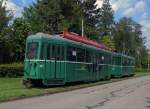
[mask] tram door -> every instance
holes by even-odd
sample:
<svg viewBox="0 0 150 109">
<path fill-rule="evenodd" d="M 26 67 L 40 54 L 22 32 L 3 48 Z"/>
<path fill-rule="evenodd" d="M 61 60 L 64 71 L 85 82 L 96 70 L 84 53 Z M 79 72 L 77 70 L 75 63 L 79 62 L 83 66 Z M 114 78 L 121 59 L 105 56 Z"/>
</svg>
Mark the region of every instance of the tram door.
<svg viewBox="0 0 150 109">
<path fill-rule="evenodd" d="M 94 53 L 92 57 L 93 69 L 93 73 L 94 77 L 93 75 L 94 79 L 94 80 L 98 80 L 98 62 L 97 57 Z"/>
<path fill-rule="evenodd" d="M 64 61 L 64 46 L 60 45 L 53 44 L 49 44 L 47 47 L 47 56 L 46 69 L 46 73 L 49 79 L 60 79 L 64 78 L 64 67 L 65 67 L 64 63 L 63 59 Z"/>
</svg>

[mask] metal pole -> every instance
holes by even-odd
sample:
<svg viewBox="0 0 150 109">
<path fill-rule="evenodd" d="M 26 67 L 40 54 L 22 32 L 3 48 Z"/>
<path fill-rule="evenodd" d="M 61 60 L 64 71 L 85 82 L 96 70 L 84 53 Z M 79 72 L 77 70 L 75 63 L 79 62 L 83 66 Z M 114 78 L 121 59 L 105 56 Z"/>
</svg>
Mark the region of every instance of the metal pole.
<svg viewBox="0 0 150 109">
<path fill-rule="evenodd" d="M 149 68 L 149 59 L 150 61 L 149 56 L 149 52 L 148 55 L 148 70 Z"/>
<path fill-rule="evenodd" d="M 84 37 L 84 21 L 82 17 L 82 37 Z"/>
</svg>

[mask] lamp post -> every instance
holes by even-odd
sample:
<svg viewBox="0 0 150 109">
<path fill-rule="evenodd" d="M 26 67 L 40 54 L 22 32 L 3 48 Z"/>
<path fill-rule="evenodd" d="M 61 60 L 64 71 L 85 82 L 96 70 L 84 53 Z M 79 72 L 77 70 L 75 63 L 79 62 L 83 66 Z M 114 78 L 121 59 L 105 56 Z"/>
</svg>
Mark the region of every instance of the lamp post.
<svg viewBox="0 0 150 109">
<path fill-rule="evenodd" d="M 150 50 L 148 50 L 148 71 L 150 66 L 149 67 L 150 62 L 149 64 L 150 59 L 150 55 L 149 57 L 150 53 L 149 55 Z"/>
<path fill-rule="evenodd" d="M 84 21 L 82 17 L 82 37 L 84 37 Z"/>
</svg>

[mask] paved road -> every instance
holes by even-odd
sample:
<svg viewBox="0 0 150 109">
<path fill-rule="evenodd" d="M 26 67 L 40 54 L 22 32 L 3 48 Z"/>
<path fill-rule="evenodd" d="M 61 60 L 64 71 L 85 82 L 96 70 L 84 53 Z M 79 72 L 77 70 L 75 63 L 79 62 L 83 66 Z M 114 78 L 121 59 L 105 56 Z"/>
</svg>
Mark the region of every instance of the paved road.
<svg viewBox="0 0 150 109">
<path fill-rule="evenodd" d="M 45 96 L 26 99 L 14 101 L 9 102 L 0 104 L 0 109 L 150 109 L 150 76 L 146 76 L 148 77 L 143 77 L 125 80 L 123 81 L 97 86 L 82 89 L 73 91 L 56 94 Z"/>
</svg>

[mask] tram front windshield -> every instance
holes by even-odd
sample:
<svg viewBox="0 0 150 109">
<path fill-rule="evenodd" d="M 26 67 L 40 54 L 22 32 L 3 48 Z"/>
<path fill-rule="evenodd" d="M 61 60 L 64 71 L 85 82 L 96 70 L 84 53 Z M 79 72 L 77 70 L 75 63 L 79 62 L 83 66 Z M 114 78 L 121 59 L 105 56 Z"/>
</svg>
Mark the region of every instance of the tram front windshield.
<svg viewBox="0 0 150 109">
<path fill-rule="evenodd" d="M 27 58 L 30 59 L 36 59 L 37 58 L 38 48 L 38 43 L 36 42 L 31 42 L 33 43 L 28 43 L 27 48 Z"/>
</svg>

